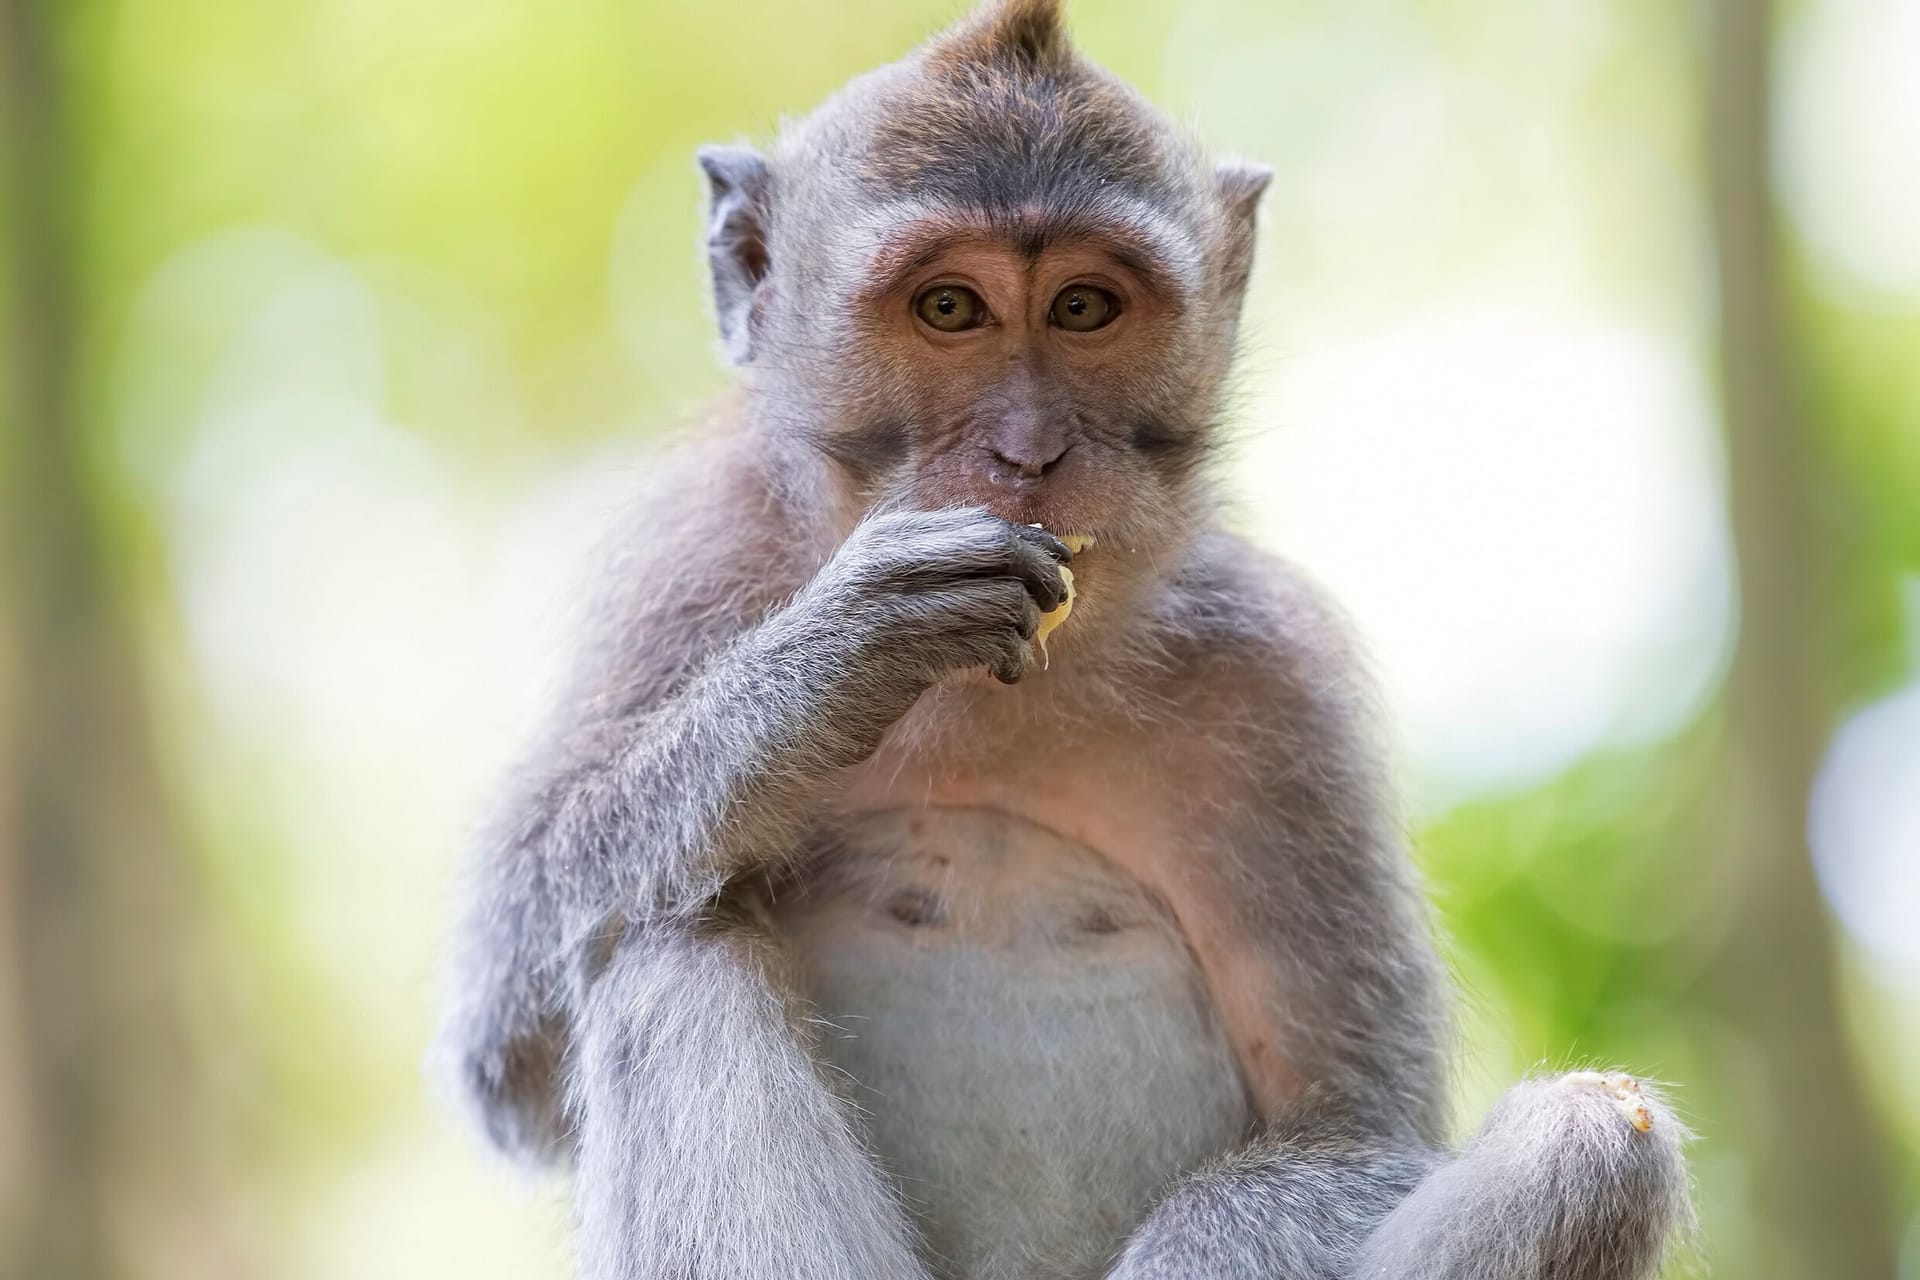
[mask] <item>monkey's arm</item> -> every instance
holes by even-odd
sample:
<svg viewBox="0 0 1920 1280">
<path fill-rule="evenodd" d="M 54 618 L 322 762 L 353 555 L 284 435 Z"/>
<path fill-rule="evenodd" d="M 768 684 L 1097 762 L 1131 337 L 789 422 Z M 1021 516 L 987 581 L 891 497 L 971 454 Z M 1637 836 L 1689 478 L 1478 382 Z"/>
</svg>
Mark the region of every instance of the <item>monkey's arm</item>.
<svg viewBox="0 0 1920 1280">
<path fill-rule="evenodd" d="M 512 1154 L 551 1158 L 566 1147 L 554 1079 L 575 1009 L 623 927 L 690 926 L 732 879 L 789 855 L 839 769 L 869 755 L 893 720 L 934 680 L 959 667 L 980 665 L 1017 679 L 1040 611 L 1059 603 L 1061 547 L 1049 537 L 973 511 L 895 512 L 870 519 L 788 603 L 730 638 L 714 637 L 713 615 L 758 565 L 740 564 L 695 625 L 671 609 L 677 575 L 659 561 L 620 569 L 632 603 L 606 611 L 599 657 L 572 704 L 572 720 L 482 840 L 472 871 L 471 904 L 455 937 L 452 995 L 437 1052 L 492 1138 Z M 711 545 L 726 548 L 725 530 L 710 530 Z"/>
<path fill-rule="evenodd" d="M 859 758 L 860 719 L 818 714 L 829 692 L 805 664 L 821 651 L 803 612 L 742 636 L 671 698 L 602 720 L 588 720 L 545 749 L 549 757 L 483 834 L 470 870 L 470 902 L 455 934 L 452 991 L 438 1046 L 443 1065 L 496 1145 L 520 1158 L 549 1159 L 565 1153 L 568 1129 L 560 1107 L 558 1074 L 581 996 L 627 921 L 689 923 L 729 879 L 789 847 L 812 796 L 838 764 Z"/>
<path fill-rule="evenodd" d="M 601 929 L 610 916 L 638 922 L 691 919 L 706 908 L 729 881 L 788 856 L 839 771 L 871 755 L 885 732 L 932 683 L 963 666 L 987 667 L 1010 682 L 1021 677 L 1040 613 L 1065 597 L 1059 566 L 1067 553 L 1055 538 L 973 510 L 889 513 L 867 519 L 821 571 L 788 602 L 726 645 L 665 701 L 590 723 L 560 750 L 563 762 L 538 788 L 513 840 L 546 871 L 546 887 L 574 932 Z M 626 642 L 644 647 L 662 638 L 634 633 Z"/>
</svg>

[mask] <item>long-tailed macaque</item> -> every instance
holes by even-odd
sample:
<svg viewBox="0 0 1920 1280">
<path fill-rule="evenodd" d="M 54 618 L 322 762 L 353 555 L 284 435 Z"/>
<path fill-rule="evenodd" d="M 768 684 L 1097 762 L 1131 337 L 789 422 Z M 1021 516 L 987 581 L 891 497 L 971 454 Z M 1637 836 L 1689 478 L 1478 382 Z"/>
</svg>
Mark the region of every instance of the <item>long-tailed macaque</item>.
<svg viewBox="0 0 1920 1280">
<path fill-rule="evenodd" d="M 1054 0 L 998 0 L 902 61 L 864 76 L 783 133 L 768 156 L 737 145 L 703 150 L 715 308 L 738 384 L 614 538 L 574 679 L 478 847 L 442 1047 L 496 1144 L 573 1165 L 581 1274 L 594 1280 L 921 1280 L 948 1278 L 1632 1280 L 1650 1275 L 1689 1213 L 1681 1127 L 1654 1092 L 1627 1076 L 1580 1073 L 1518 1084 L 1462 1150 L 1443 1145 L 1446 992 L 1369 725 L 1369 691 L 1337 616 L 1299 577 L 1219 526 L 1209 467 L 1267 170 L 1213 163 L 1140 98 L 1070 48 Z"/>
</svg>

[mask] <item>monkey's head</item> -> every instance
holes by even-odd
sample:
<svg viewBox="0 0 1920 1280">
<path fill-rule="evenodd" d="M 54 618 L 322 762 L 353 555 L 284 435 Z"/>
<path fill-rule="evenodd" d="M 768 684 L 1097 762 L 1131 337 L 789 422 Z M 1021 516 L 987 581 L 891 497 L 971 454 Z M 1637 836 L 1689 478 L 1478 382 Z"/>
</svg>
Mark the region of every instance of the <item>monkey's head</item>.
<svg viewBox="0 0 1920 1280">
<path fill-rule="evenodd" d="M 862 76 L 783 134 L 769 157 L 743 147 L 707 147 L 699 156 L 711 184 L 710 254 L 721 333 L 762 424 L 824 456 L 839 511 L 850 517 L 877 505 L 982 505 L 1010 519 L 1099 537 L 1093 563 L 1111 584 L 1129 550 L 1148 563 L 1188 529 L 1203 498 L 1199 472 L 1214 430 L 1251 260 L 1255 209 L 1270 172 L 1244 163 L 1209 164 L 1196 144 L 1128 88 L 1078 55 L 1062 32 L 1057 0 L 997 0 L 902 61 Z"/>
</svg>

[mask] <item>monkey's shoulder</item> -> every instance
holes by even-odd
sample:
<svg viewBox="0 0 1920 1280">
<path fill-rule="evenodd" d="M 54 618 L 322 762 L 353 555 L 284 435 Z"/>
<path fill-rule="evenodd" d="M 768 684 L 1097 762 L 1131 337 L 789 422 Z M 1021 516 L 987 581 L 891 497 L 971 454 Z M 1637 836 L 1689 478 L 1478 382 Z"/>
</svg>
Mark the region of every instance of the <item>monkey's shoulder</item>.
<svg viewBox="0 0 1920 1280">
<path fill-rule="evenodd" d="M 1154 603 L 1152 620 L 1160 644 L 1184 672 L 1360 686 L 1366 684 L 1366 662 L 1349 619 L 1331 595 L 1299 567 L 1225 530 L 1203 533 Z"/>
<path fill-rule="evenodd" d="M 734 429 L 669 443 L 649 456 L 633 493 L 615 514 L 601 547 L 596 570 L 608 577 L 609 599 L 630 612 L 663 606 L 683 610 L 747 602 L 738 611 L 749 612 L 764 600 L 785 594 L 800 571 L 797 550 L 807 539 L 777 476 L 751 438 Z"/>
<path fill-rule="evenodd" d="M 764 458 L 735 430 L 719 430 L 654 450 L 642 465 L 635 489 L 611 514 L 586 567 L 580 614 L 576 620 L 574 678 L 583 693 L 633 704 L 649 702 L 682 678 L 708 654 L 754 624 L 804 581 L 806 539 Z"/>
</svg>

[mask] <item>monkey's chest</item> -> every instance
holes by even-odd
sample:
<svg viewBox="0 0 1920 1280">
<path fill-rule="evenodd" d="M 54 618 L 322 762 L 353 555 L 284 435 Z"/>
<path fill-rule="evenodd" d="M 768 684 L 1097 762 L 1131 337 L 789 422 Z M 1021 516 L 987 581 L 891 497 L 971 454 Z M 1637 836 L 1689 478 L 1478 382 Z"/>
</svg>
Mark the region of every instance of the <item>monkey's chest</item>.
<svg viewBox="0 0 1920 1280">
<path fill-rule="evenodd" d="M 1020 819 L 981 809 L 934 809 L 869 814 L 848 825 L 806 880 L 774 903 L 775 921 L 796 949 L 808 995 L 827 1022 L 822 1049 L 868 1117 L 871 1138 L 919 1220 L 936 1272 L 966 1279 L 1097 1276 L 1169 1178 L 1241 1139 L 1252 1119 L 1241 1080 L 1183 937 L 1159 902 L 1097 853 Z"/>
</svg>

